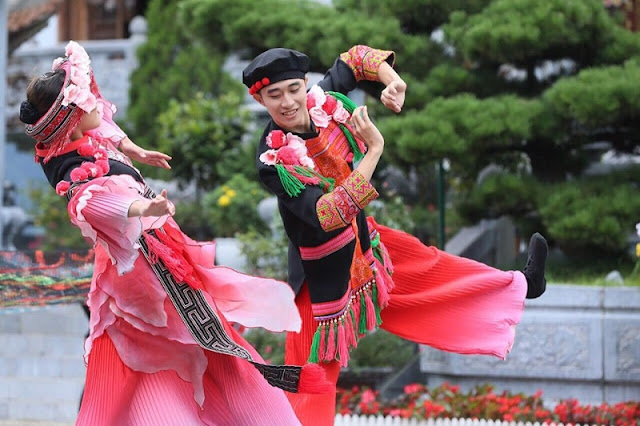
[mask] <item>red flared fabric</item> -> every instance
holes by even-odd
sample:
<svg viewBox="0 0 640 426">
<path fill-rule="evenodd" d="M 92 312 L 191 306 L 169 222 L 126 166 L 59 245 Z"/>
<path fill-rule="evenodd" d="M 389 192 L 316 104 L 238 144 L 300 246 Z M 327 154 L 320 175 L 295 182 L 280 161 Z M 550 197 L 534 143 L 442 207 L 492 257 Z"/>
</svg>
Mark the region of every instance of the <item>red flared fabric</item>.
<svg viewBox="0 0 640 426">
<path fill-rule="evenodd" d="M 439 349 L 464 354 L 485 354 L 504 358 L 513 345 L 516 324 L 520 321 L 523 310 L 527 284 L 524 275 L 518 271 L 503 271 L 472 260 L 452 255 L 432 247 L 425 246 L 414 236 L 374 223 L 388 251 L 394 267 L 393 279 L 396 284 L 390 295 L 389 305 L 381 312 L 382 328 L 403 338 Z M 305 283 L 295 299 L 302 319 L 301 333 L 287 333 L 285 363 L 303 364 L 308 358 L 317 324 L 313 317 L 308 289 Z M 335 393 L 323 395 L 308 395 L 286 394 L 298 418 L 305 426 L 327 426 L 333 424 L 335 415 Z M 320 363 L 332 383 L 337 383 L 340 368 L 337 361 Z"/>
<path fill-rule="evenodd" d="M 285 364 L 304 365 L 309 357 L 313 336 L 317 327 L 313 317 L 312 308 L 308 288 L 305 282 L 295 299 L 302 321 L 302 327 L 299 333 L 291 332 L 287 333 L 285 349 Z M 297 394 L 285 392 L 301 424 L 305 426 L 330 426 L 334 424 L 336 399 L 335 385 L 333 391 L 325 394 Z M 338 379 L 340 368 L 338 361 L 318 363 L 325 371 L 327 381 L 336 385 Z"/>
<path fill-rule="evenodd" d="M 394 268 L 393 278 L 395 286 L 391 293 L 389 304 L 381 313 L 382 328 L 401 337 L 442 350 L 465 354 L 485 354 L 505 358 L 514 343 L 515 327 L 521 319 L 527 287 L 526 279 L 520 271 L 502 271 L 479 262 L 449 254 L 434 247 L 428 247 L 409 234 L 376 224 L 378 230 L 393 262 Z"/>
</svg>

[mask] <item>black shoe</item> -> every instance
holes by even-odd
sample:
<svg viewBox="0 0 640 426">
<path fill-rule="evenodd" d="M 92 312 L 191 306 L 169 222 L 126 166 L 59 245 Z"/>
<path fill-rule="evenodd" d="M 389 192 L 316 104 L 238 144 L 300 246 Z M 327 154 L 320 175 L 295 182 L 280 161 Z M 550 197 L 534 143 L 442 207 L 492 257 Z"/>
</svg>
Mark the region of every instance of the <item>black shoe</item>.
<svg viewBox="0 0 640 426">
<path fill-rule="evenodd" d="M 546 289 L 545 267 L 548 250 L 547 240 L 540 233 L 534 233 L 531 238 L 528 249 L 528 257 L 527 262 L 523 270 L 525 276 L 528 284 L 526 298 L 533 299 L 542 295 Z"/>
</svg>

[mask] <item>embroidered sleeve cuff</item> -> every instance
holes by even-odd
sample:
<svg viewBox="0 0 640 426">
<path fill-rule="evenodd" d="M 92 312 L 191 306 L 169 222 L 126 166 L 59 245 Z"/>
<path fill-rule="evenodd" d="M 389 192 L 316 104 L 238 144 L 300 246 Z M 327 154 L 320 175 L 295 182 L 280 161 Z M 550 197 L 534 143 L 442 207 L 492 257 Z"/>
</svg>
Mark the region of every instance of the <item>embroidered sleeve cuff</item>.
<svg viewBox="0 0 640 426">
<path fill-rule="evenodd" d="M 379 195 L 373 186 L 357 171 L 353 171 L 345 180 L 344 182 L 333 191 L 322 196 L 318 201 L 316 205 L 316 209 L 321 226 L 326 232 L 331 231 L 345 227 L 351 223 L 351 222 L 363 208 L 378 197 Z"/>
<path fill-rule="evenodd" d="M 340 55 L 340 59 L 348 65 L 352 70 L 357 81 L 365 80 L 378 81 L 378 69 L 382 62 L 387 61 L 393 66 L 395 59 L 395 52 L 376 49 L 363 45 L 357 45 Z"/>
</svg>

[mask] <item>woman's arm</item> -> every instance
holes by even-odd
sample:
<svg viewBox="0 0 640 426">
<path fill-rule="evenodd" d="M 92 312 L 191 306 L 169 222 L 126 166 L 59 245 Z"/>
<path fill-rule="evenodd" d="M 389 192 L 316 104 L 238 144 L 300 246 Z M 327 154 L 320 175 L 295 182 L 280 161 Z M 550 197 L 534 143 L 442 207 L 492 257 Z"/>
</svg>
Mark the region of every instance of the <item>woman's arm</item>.
<svg viewBox="0 0 640 426">
<path fill-rule="evenodd" d="M 156 151 L 145 150 L 137 145 L 126 136 L 121 141 L 119 147 L 123 153 L 133 160 L 146 164 L 166 169 L 171 169 L 171 166 L 167 162 L 172 159 L 169 155 Z"/>
</svg>

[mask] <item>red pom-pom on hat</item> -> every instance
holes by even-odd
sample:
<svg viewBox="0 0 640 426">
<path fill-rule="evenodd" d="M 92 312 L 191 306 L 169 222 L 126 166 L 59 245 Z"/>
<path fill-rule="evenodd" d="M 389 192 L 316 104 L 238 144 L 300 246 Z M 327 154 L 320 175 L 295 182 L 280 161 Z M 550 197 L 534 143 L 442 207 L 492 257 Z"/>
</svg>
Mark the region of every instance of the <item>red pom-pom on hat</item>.
<svg viewBox="0 0 640 426">
<path fill-rule="evenodd" d="M 270 82 L 269 78 L 265 77 L 263 78 L 262 78 L 261 82 L 263 86 L 263 87 L 269 85 L 270 83 Z"/>
</svg>

